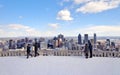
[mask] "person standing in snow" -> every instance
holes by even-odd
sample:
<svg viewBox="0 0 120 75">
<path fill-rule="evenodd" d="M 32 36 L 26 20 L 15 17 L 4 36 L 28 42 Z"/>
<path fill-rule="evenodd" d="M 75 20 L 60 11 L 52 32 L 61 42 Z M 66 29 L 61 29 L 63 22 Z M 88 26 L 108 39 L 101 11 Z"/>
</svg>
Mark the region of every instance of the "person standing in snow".
<svg viewBox="0 0 120 75">
<path fill-rule="evenodd" d="M 88 44 L 85 44 L 84 52 L 85 54 L 85 58 L 88 58 Z"/>
<path fill-rule="evenodd" d="M 88 45 L 90 53 L 90 58 L 92 58 L 92 45 L 89 39 L 88 41 Z"/>
<path fill-rule="evenodd" d="M 34 47 L 35 53 L 35 57 L 40 55 L 39 54 L 37 51 L 38 51 L 38 46 L 37 39 L 35 39 Z"/>
<path fill-rule="evenodd" d="M 27 46 L 27 59 L 28 59 L 30 55 L 32 58 L 32 54 L 30 53 L 31 51 L 31 45 L 29 43 Z"/>
</svg>

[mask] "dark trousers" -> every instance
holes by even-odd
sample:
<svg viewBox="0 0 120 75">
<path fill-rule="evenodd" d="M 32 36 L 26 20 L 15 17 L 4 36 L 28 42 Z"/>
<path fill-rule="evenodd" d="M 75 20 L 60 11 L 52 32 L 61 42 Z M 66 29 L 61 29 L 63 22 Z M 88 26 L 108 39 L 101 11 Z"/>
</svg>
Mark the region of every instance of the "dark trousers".
<svg viewBox="0 0 120 75">
<path fill-rule="evenodd" d="M 88 58 L 88 53 L 85 53 L 85 57 Z"/>
<path fill-rule="evenodd" d="M 92 50 L 90 50 L 90 58 L 92 58 Z"/>
<path fill-rule="evenodd" d="M 36 51 L 38 50 L 35 50 L 35 57 L 39 55 L 40 54 Z"/>
<path fill-rule="evenodd" d="M 32 58 L 32 54 L 30 54 L 30 51 L 27 51 L 27 57 L 28 59 L 30 55 Z"/>
</svg>

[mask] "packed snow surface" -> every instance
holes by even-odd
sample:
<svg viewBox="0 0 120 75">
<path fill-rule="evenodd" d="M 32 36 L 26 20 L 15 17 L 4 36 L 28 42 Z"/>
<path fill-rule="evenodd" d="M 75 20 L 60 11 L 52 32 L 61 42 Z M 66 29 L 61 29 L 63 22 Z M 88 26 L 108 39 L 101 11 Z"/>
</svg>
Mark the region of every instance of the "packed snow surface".
<svg viewBox="0 0 120 75">
<path fill-rule="evenodd" d="M 83 58 L 85 57 L 73 56 L 45 56 L 33 57 L 28 59 L 27 60 L 25 56 L 21 56 L 19 57 L 0 57 L 0 75 L 120 75 L 120 58 L 115 58 L 103 57 L 105 58 L 101 57 L 95 57 L 87 59 Z"/>
</svg>

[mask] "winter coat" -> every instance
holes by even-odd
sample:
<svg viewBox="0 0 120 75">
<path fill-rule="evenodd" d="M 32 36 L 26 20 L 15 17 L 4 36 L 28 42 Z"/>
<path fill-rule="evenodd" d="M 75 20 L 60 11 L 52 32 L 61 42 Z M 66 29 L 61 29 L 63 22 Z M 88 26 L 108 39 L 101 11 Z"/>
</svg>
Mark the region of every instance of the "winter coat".
<svg viewBox="0 0 120 75">
<path fill-rule="evenodd" d="M 29 46 L 27 46 L 27 53 L 29 53 L 31 49 L 31 47 Z"/>
</svg>

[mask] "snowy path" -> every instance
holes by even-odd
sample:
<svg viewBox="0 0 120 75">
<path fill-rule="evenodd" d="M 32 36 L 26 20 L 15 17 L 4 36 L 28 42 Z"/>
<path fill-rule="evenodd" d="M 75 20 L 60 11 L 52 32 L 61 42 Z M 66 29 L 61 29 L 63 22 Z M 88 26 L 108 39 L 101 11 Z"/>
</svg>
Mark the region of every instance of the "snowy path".
<svg viewBox="0 0 120 75">
<path fill-rule="evenodd" d="M 82 57 L 73 56 L 69 57 L 71 56 L 40 56 L 35 58 L 33 57 L 29 59 L 26 59 L 26 57 L 0 57 L 0 75 L 120 75 L 120 58 L 105 58 L 95 57 L 90 59 L 86 59 Z"/>
</svg>

